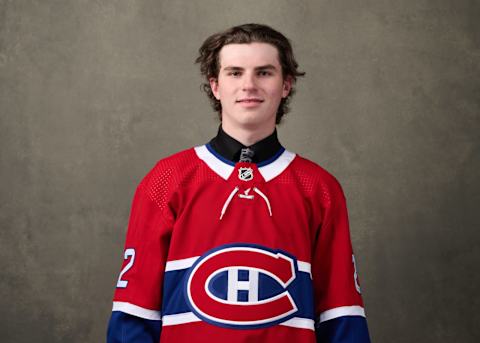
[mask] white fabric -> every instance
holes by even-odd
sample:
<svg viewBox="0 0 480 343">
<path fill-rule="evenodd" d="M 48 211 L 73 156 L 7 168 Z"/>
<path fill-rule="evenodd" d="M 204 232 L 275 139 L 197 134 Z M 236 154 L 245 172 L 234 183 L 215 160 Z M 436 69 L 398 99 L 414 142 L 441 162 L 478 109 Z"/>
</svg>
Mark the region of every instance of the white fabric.
<svg viewBox="0 0 480 343">
<path fill-rule="evenodd" d="M 201 321 L 195 314 L 191 312 L 186 312 L 188 313 L 183 313 L 163 316 L 162 321 L 162 326 L 169 326 Z M 279 325 L 298 328 L 314 330 L 314 321 L 306 318 L 295 317 L 280 324 Z"/>
<path fill-rule="evenodd" d="M 202 321 L 192 312 L 188 312 L 186 313 L 182 313 L 171 315 L 167 315 L 163 316 L 162 321 L 162 325 L 165 326 L 177 325 L 186 323 Z"/>
<path fill-rule="evenodd" d="M 271 180 L 282 173 L 290 164 L 294 159 L 296 155 L 295 153 L 285 150 L 275 161 L 259 168 L 258 169 L 262 175 L 266 182 Z"/>
<path fill-rule="evenodd" d="M 203 161 L 216 173 L 224 179 L 227 180 L 233 171 L 235 167 L 227 163 L 226 163 L 210 152 L 205 145 L 194 147 L 197 156 Z M 296 154 L 285 149 L 280 156 L 272 162 L 264 166 L 257 168 L 262 175 L 266 182 L 271 180 L 282 173 L 290 164 L 295 158 Z"/>
<path fill-rule="evenodd" d="M 344 306 L 342 307 L 334 308 L 323 312 L 320 314 L 319 321 L 320 323 L 329 320 L 344 316 L 360 316 L 365 317 L 365 315 L 364 308 L 360 306 Z"/>
<path fill-rule="evenodd" d="M 113 302 L 113 306 L 112 311 L 118 311 L 133 315 L 142 318 L 152 320 L 161 320 L 161 312 L 144 308 L 127 302 Z"/>
<path fill-rule="evenodd" d="M 297 261 L 298 265 L 298 267 L 299 271 L 308 273 L 310 276 L 311 277 L 312 277 L 311 272 L 311 264 L 307 262 L 299 261 Z"/>
<path fill-rule="evenodd" d="M 201 145 L 203 146 L 198 146 L 194 148 L 196 153 L 198 157 L 202 160 L 216 173 L 224 179 L 227 180 L 233 171 L 235 167 L 224 162 L 219 159 L 209 151 L 205 145 Z"/>
<path fill-rule="evenodd" d="M 280 325 L 298 328 L 306 329 L 315 330 L 314 325 L 314 321 L 310 319 L 297 317 L 295 317 L 291 319 L 282 323 L 280 323 Z"/>
<path fill-rule="evenodd" d="M 177 270 L 187 269 L 191 267 L 199 257 L 200 256 L 197 256 L 193 257 L 179 260 L 169 261 L 166 263 L 165 272 Z"/>
</svg>

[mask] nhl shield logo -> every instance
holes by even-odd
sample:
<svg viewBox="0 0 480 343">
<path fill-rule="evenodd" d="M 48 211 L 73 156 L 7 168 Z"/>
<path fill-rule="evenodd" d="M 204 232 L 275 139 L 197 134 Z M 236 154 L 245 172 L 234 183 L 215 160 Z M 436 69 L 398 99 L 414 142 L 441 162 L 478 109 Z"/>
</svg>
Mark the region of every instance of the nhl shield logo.
<svg viewBox="0 0 480 343">
<path fill-rule="evenodd" d="M 245 181 L 249 181 L 253 179 L 253 169 L 248 167 L 242 167 L 238 169 L 239 174 L 238 176 L 240 180 Z"/>
</svg>

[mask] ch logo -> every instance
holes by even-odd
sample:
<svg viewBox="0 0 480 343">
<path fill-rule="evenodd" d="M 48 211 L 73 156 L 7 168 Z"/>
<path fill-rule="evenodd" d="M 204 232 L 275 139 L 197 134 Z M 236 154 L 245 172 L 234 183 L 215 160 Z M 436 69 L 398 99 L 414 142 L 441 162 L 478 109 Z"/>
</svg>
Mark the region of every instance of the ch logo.
<svg viewBox="0 0 480 343">
<path fill-rule="evenodd" d="M 223 246 L 208 252 L 197 260 L 188 273 L 185 280 L 185 291 L 187 302 L 193 312 L 201 319 L 215 325 L 232 328 L 254 328 L 271 326 L 292 318 L 298 309 L 287 287 L 295 280 L 298 269 L 296 259 L 281 251 L 274 251 L 258 245 L 244 244 L 240 245 L 236 244 Z"/>
<path fill-rule="evenodd" d="M 253 169 L 248 167 L 242 167 L 238 169 L 239 174 L 238 176 L 240 180 L 245 181 L 249 181 L 253 179 Z"/>
</svg>

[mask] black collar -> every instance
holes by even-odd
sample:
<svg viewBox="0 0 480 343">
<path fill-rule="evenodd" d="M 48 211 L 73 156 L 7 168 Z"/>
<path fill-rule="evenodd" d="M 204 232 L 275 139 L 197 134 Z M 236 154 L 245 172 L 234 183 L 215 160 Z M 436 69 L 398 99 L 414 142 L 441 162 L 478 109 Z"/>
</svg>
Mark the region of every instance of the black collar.
<svg viewBox="0 0 480 343">
<path fill-rule="evenodd" d="M 241 149 L 247 147 L 232 137 L 225 133 L 220 125 L 217 135 L 208 143 L 216 152 L 226 159 L 236 163 L 239 159 Z M 278 139 L 276 129 L 272 134 L 249 147 L 251 149 L 255 152 L 252 162 L 256 163 L 260 163 L 271 158 L 277 154 L 282 147 Z"/>
</svg>

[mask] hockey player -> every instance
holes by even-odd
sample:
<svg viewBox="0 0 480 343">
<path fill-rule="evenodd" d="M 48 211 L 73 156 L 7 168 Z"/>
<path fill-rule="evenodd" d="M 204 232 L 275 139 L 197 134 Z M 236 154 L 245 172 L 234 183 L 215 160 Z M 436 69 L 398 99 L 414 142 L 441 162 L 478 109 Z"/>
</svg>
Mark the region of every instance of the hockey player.
<svg viewBox="0 0 480 343">
<path fill-rule="evenodd" d="M 346 202 L 340 185 L 334 177 L 318 165 L 282 147 L 277 138 L 276 127 L 286 112 L 296 79 L 300 76 L 290 43 L 282 34 L 264 25 L 247 24 L 210 36 L 202 46 L 197 61 L 206 80 L 204 88 L 220 116 L 221 123 L 217 136 L 207 144 L 183 151 L 159 161 L 138 185 L 133 201 L 126 240 L 123 265 L 118 279 L 107 337 L 108 343 L 236 342 L 316 342 L 335 343 L 346 342 L 367 343 L 369 338 L 350 239 Z"/>
</svg>

